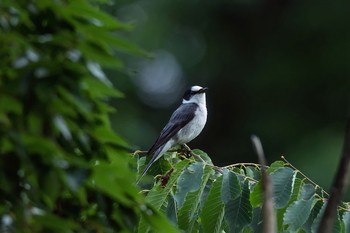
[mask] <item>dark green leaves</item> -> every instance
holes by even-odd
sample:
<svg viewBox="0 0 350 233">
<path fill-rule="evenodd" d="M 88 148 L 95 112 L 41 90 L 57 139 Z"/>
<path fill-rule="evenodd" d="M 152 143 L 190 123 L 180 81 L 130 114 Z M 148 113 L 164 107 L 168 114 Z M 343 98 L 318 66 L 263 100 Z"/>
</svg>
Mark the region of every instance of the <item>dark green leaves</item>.
<svg viewBox="0 0 350 233">
<path fill-rule="evenodd" d="M 0 189 L 1 196 L 0 216 L 6 216 L 6 224 L 0 223 L 1 232 L 129 232 L 133 231 L 140 215 L 157 231 L 162 227 L 166 233 L 177 231 L 161 213 L 145 204 L 144 196 L 140 195 L 135 183 L 136 174 L 132 170 L 130 155 L 125 151 L 129 144 L 112 130 L 109 120 L 109 113 L 114 110 L 108 101 L 114 97 L 122 97 L 121 92 L 115 89 L 104 72 L 104 68 L 121 69 L 127 54 L 145 55 L 143 51 L 129 41 L 124 40 L 121 30 L 130 30 L 130 25 L 121 22 L 101 10 L 96 2 L 83 0 L 61 1 L 42 0 L 38 1 L 6 1 L 1 1 L 0 44 L 1 48 L 0 67 Z M 120 50 L 124 53 L 121 59 Z"/>
<path fill-rule="evenodd" d="M 148 194 L 147 199 L 152 196 L 153 203 L 171 218 L 172 222 L 177 224 L 178 228 L 184 232 L 238 232 L 242 233 L 249 232 L 261 232 L 263 219 L 262 212 L 262 198 L 261 175 L 259 166 L 243 166 L 238 165 L 231 169 L 218 169 L 202 162 L 196 162 L 192 160 L 184 160 L 177 164 L 171 179 L 170 185 L 160 190 L 158 182 Z M 278 226 L 278 232 L 304 232 L 311 233 L 316 232 L 317 227 L 325 205 L 325 199 L 320 197 L 325 194 L 321 189 L 308 182 L 298 171 L 293 169 L 283 162 L 277 160 L 267 171 L 272 178 L 274 192 L 273 197 L 275 203 Z M 333 232 L 344 232 L 343 229 L 349 229 L 350 215 L 345 210 L 339 213 L 338 219 L 334 226 Z M 175 192 L 175 202 L 172 196 Z M 150 226 L 143 222 L 144 226 Z"/>
<path fill-rule="evenodd" d="M 290 168 L 279 168 L 271 174 L 271 180 L 272 178 L 274 197 L 275 203 L 275 207 L 278 209 L 283 208 L 288 202 L 290 198 L 292 191 L 292 187 L 295 177 L 296 173 Z"/>
</svg>

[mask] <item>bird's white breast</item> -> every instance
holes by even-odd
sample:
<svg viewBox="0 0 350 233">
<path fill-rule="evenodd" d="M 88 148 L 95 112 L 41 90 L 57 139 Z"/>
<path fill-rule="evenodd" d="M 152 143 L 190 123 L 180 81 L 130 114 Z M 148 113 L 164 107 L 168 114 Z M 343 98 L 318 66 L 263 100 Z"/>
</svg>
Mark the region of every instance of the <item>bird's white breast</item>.
<svg viewBox="0 0 350 233">
<path fill-rule="evenodd" d="M 178 144 L 188 143 L 199 135 L 203 129 L 206 123 L 207 119 L 207 112 L 206 105 L 204 104 L 199 104 L 197 110 L 196 108 L 195 116 L 191 121 L 178 132 Z"/>
</svg>

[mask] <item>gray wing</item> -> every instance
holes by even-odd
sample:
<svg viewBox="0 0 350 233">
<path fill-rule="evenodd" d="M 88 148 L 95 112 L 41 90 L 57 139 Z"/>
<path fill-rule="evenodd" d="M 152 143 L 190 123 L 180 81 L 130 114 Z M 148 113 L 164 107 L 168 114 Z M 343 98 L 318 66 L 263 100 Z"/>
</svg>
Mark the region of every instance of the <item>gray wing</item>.
<svg viewBox="0 0 350 233">
<path fill-rule="evenodd" d="M 148 154 L 153 154 L 156 150 L 162 146 L 175 135 L 176 135 L 176 133 L 193 119 L 195 115 L 195 111 L 198 106 L 197 104 L 193 103 L 187 103 L 189 104 L 184 104 L 180 105 L 178 109 L 173 113 L 168 123 L 163 129 L 160 134 L 160 135 L 152 147 L 149 149 Z"/>
</svg>

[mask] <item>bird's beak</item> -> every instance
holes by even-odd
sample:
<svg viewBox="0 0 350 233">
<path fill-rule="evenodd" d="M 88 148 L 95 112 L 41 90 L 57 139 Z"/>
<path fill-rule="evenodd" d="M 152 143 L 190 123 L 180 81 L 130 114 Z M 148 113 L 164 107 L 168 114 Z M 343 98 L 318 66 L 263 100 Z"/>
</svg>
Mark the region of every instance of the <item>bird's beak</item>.
<svg viewBox="0 0 350 233">
<path fill-rule="evenodd" d="M 198 91 L 200 92 L 198 93 L 203 93 L 207 91 L 208 89 L 208 87 L 204 87 Z"/>
</svg>

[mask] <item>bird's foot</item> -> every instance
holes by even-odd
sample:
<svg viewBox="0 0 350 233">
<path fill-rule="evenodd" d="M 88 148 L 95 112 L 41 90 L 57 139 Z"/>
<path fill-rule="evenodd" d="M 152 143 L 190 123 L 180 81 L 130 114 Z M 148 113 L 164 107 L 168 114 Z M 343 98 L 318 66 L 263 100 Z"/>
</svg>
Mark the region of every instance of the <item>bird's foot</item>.
<svg viewBox="0 0 350 233">
<path fill-rule="evenodd" d="M 180 155 L 184 156 L 186 158 L 190 158 L 192 155 L 192 151 L 186 144 L 182 144 L 180 150 Z"/>
</svg>

